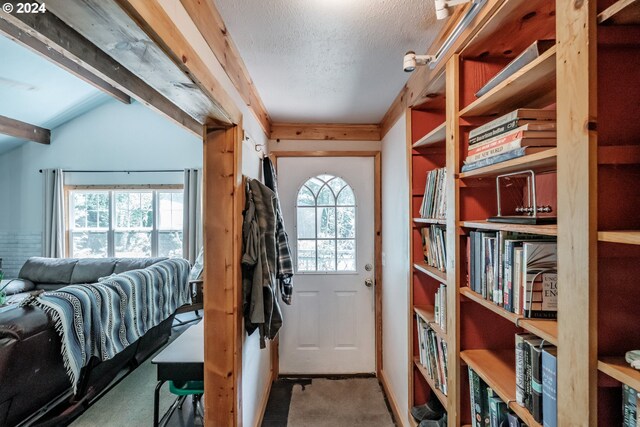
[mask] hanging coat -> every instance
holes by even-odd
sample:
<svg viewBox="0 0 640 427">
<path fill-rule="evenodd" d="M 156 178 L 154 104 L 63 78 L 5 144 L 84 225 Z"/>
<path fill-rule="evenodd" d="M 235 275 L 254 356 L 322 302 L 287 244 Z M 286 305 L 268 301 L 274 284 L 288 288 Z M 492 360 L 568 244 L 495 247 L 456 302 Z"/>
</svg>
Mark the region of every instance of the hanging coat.
<svg viewBox="0 0 640 427">
<path fill-rule="evenodd" d="M 246 208 L 244 213 L 243 234 L 244 247 L 242 259 L 243 273 L 243 312 L 245 319 L 245 328 L 250 335 L 257 329 L 259 329 L 261 349 L 266 347 L 265 339 L 274 339 L 282 325 L 282 314 L 276 298 L 277 275 L 277 255 L 276 232 L 277 216 L 276 197 L 275 193 L 257 180 L 247 179 L 246 190 Z"/>
</svg>

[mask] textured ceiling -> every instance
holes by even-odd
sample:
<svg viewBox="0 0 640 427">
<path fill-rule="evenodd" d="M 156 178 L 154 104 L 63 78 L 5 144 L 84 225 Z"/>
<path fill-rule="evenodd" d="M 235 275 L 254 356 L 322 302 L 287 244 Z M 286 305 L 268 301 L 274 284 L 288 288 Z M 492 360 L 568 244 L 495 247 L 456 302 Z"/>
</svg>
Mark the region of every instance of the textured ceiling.
<svg viewBox="0 0 640 427">
<path fill-rule="evenodd" d="M 215 0 L 218 8 L 273 121 L 281 122 L 344 123 L 379 123 L 410 75 L 402 71 L 403 54 L 408 50 L 424 53 L 441 28 L 443 21 L 435 21 L 434 0 Z"/>
<path fill-rule="evenodd" d="M 110 98 L 97 89 L 20 45 L 0 35 L 0 115 L 50 129 L 53 129 L 101 104 Z M 26 141 L 0 134 L 0 154 L 22 145 Z"/>
</svg>

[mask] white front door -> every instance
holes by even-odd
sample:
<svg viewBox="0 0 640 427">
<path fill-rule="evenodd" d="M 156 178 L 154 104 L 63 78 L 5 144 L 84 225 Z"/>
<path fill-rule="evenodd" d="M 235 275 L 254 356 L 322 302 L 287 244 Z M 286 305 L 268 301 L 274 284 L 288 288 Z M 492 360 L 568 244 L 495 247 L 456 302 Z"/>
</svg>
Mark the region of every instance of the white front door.
<svg viewBox="0 0 640 427">
<path fill-rule="evenodd" d="M 350 374 L 375 372 L 375 315 L 374 298 L 375 286 L 367 286 L 368 279 L 371 285 L 375 276 L 374 254 L 374 159 L 370 157 L 280 157 L 278 161 L 278 187 L 285 223 L 290 239 L 296 271 L 292 306 L 283 305 L 284 324 L 280 334 L 279 367 L 281 374 Z"/>
</svg>

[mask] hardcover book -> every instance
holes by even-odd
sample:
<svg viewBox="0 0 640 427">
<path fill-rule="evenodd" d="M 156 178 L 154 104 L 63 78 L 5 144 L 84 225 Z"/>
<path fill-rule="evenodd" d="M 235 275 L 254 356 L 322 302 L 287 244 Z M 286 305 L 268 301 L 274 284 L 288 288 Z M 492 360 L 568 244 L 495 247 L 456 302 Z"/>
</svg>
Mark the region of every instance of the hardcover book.
<svg viewBox="0 0 640 427">
<path fill-rule="evenodd" d="M 525 341 L 527 339 L 532 339 L 536 336 L 532 334 L 515 334 L 515 352 L 516 390 L 516 403 L 522 407 L 526 407 L 526 398 L 527 392 L 526 388 L 525 357 L 525 351 L 527 351 L 527 347 Z"/>
<path fill-rule="evenodd" d="M 499 127 L 515 121 L 518 124 L 525 124 L 530 121 L 538 123 L 542 121 L 555 121 L 556 117 L 556 110 L 551 110 L 522 108 L 512 111 L 470 131 L 469 135 L 470 145 L 474 144 L 470 141 L 476 141 L 479 136 L 483 134 Z M 514 128 L 519 126 L 513 126 Z"/>
<path fill-rule="evenodd" d="M 542 359 L 542 387 L 543 395 L 542 400 L 543 422 L 543 427 L 557 427 L 557 349 L 550 346 L 543 348 Z"/>
</svg>

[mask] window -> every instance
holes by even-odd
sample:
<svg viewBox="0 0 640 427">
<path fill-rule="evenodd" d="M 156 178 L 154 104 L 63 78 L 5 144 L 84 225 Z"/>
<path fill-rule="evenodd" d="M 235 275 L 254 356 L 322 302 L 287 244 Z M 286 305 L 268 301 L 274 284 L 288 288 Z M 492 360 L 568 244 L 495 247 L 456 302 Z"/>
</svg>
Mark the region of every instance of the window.
<svg viewBox="0 0 640 427">
<path fill-rule="evenodd" d="M 117 189 L 110 190 L 74 189 L 69 192 L 69 256 L 78 258 L 93 257 L 148 257 L 157 256 L 182 257 L 183 194 L 181 189 Z"/>
<path fill-rule="evenodd" d="M 342 178 L 329 175 L 320 175 L 307 180 L 297 193 L 296 216 L 297 248 L 297 272 L 356 272 L 356 221 L 355 217 L 356 207 L 355 195 L 352 189 Z"/>
</svg>

